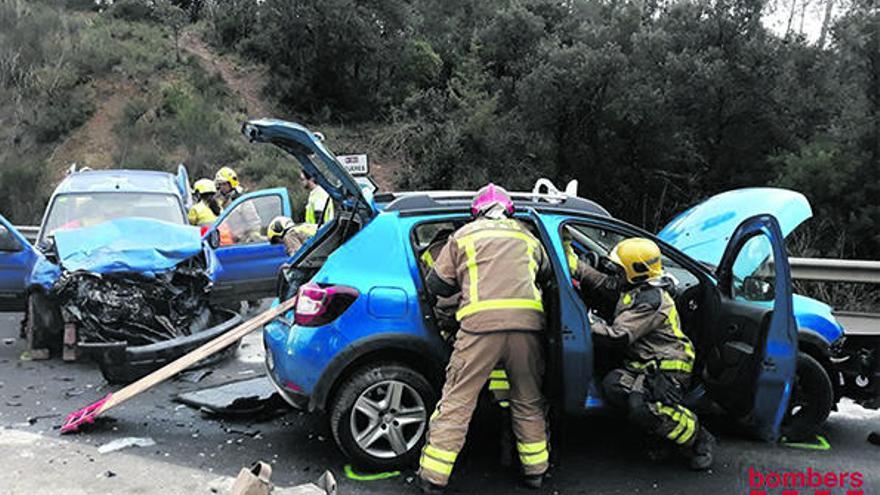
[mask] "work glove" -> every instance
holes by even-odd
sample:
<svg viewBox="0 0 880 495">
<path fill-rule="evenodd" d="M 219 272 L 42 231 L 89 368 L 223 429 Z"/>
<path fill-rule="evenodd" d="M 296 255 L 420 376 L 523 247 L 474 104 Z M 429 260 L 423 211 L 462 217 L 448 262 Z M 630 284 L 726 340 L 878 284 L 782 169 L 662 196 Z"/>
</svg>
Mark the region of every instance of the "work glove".
<svg viewBox="0 0 880 495">
<path fill-rule="evenodd" d="M 602 273 L 618 278 L 624 275 L 623 268 L 606 256 L 600 256 L 596 255 L 597 257 L 595 268 Z"/>
<path fill-rule="evenodd" d="M 683 391 L 681 385 L 669 373 L 659 372 L 647 379 L 648 383 L 649 393 L 653 401 L 660 402 L 664 404 L 680 404 L 683 400 Z"/>
</svg>

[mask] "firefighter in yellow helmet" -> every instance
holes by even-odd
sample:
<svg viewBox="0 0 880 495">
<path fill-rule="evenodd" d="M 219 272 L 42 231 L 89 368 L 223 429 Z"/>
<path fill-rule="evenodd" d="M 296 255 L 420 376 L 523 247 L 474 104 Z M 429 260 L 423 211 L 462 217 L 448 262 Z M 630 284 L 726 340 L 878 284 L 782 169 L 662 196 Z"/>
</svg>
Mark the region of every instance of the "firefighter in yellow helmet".
<svg viewBox="0 0 880 495">
<path fill-rule="evenodd" d="M 510 408 L 519 457 L 528 487 L 538 488 L 548 467 L 549 453 L 546 434 L 545 403 L 541 390 L 544 367 L 541 338 L 545 323 L 540 282 L 551 275 L 548 257 L 541 244 L 522 223 L 512 217 L 515 209 L 509 195 L 500 187 L 490 184 L 478 191 L 472 204 L 474 220 L 454 232 L 438 255 L 425 281 L 431 296 L 448 297 L 460 291 L 461 298 L 456 315 L 460 327 L 446 371 L 446 378 L 441 397 L 431 418 L 426 440 L 420 459 L 420 486 L 425 493 L 439 493 L 447 484 L 457 457 L 464 444 L 468 426 L 481 389 L 489 380 L 497 364 L 504 364 L 510 385 Z"/>
<path fill-rule="evenodd" d="M 231 167 L 225 166 L 218 170 L 215 176 L 215 184 L 217 191 L 216 200 L 221 209 L 225 209 L 232 202 L 243 194 L 243 189 L 240 184 L 237 174 Z"/>
<path fill-rule="evenodd" d="M 316 233 L 316 229 L 314 225 L 304 223 L 296 226 L 290 217 L 278 216 L 273 219 L 269 225 L 267 234 L 269 242 L 273 244 L 283 243 L 288 256 L 292 255 L 299 250 L 302 245 Z"/>
<path fill-rule="evenodd" d="M 603 390 L 610 404 L 626 412 L 631 420 L 648 432 L 675 444 L 689 460 L 692 469 L 705 470 L 712 466 L 714 438 L 699 422 L 697 416 L 682 404 L 689 384 L 695 358 L 694 345 L 683 332 L 675 303 L 669 292 L 673 283 L 663 272 L 660 249 L 653 241 L 643 238 L 631 238 L 620 241 L 607 258 L 595 257 L 597 269 L 583 262 L 570 263 L 574 268 L 574 277 L 580 281 L 581 291 L 594 297 L 611 294 L 615 296 L 612 318 L 608 323 L 591 314 L 591 327 L 594 341 L 598 347 L 622 349 L 624 353 L 624 365 L 608 373 L 603 381 Z"/>
<path fill-rule="evenodd" d="M 204 178 L 195 182 L 193 186 L 193 197 L 195 202 L 188 212 L 188 220 L 191 225 L 198 226 L 210 225 L 214 223 L 220 213 L 220 209 L 214 200 L 216 190 L 214 182 L 209 179 Z"/>
</svg>

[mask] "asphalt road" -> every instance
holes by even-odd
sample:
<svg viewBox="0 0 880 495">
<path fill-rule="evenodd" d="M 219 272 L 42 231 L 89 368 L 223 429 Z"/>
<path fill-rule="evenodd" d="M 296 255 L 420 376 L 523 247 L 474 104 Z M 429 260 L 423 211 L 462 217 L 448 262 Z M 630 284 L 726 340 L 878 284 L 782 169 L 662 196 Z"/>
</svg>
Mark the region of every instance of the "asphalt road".
<svg viewBox="0 0 880 495">
<path fill-rule="evenodd" d="M 261 374 L 261 352 L 258 334 L 251 335 L 235 357 L 218 366 L 199 384 L 171 380 L 109 412 L 110 419 L 82 433 L 63 437 L 75 444 L 96 446 L 121 437 L 152 437 L 157 445 L 90 457 L 87 462 L 101 463 L 120 455 L 143 460 L 144 465 L 173 465 L 211 475 L 235 476 L 241 468 L 260 458 L 274 464 L 273 481 L 283 487 L 311 481 L 328 468 L 340 479 L 340 494 L 415 493 L 412 470 L 388 480 L 361 482 L 346 479 L 342 472 L 346 461 L 335 447 L 323 416 L 291 412 L 267 421 L 206 418 L 200 412 L 171 401 L 176 393 Z M 639 433 L 618 418 L 599 416 L 567 421 L 561 439 L 554 439 L 556 463 L 542 493 L 749 494 L 749 468 L 764 472 L 804 472 L 809 468 L 823 472 L 860 472 L 864 477 L 863 494 L 880 494 L 880 447 L 865 442 L 869 431 L 880 431 L 880 413 L 844 403 L 841 411 L 831 415 L 824 434 L 831 446 L 829 450 L 809 450 L 746 440 L 717 420 L 710 426 L 720 437 L 716 467 L 707 473 L 692 473 L 677 459 L 660 462 L 649 460 L 642 451 Z M 0 427 L 57 440 L 58 427 L 66 414 L 96 400 L 111 390 L 94 365 L 87 363 L 66 363 L 56 360 L 27 363 L 19 358 L 25 344 L 18 337 L 20 314 L 0 314 Z M 517 485 L 514 473 L 496 466 L 497 426 L 485 416 L 469 437 L 468 446 L 458 462 L 449 493 L 501 494 L 529 492 Z M 54 456 L 40 454 L 27 462 L 21 475 L 38 479 L 48 470 L 78 469 L 72 461 L 69 469 L 61 450 Z M 847 494 L 846 489 L 830 488 L 830 493 Z M 768 494 L 781 494 L 781 489 L 769 489 Z M 799 493 L 815 493 L 812 488 Z"/>
</svg>

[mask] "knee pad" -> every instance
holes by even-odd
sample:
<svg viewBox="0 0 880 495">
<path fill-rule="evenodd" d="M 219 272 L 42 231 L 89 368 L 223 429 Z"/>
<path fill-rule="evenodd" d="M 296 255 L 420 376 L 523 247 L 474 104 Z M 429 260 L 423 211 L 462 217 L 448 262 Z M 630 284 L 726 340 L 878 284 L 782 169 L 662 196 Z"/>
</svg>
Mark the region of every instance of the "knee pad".
<svg viewBox="0 0 880 495">
<path fill-rule="evenodd" d="M 629 418 L 632 422 L 637 424 L 646 429 L 653 430 L 658 420 L 652 412 L 647 401 L 646 396 L 642 393 L 631 393 L 628 399 Z"/>
</svg>

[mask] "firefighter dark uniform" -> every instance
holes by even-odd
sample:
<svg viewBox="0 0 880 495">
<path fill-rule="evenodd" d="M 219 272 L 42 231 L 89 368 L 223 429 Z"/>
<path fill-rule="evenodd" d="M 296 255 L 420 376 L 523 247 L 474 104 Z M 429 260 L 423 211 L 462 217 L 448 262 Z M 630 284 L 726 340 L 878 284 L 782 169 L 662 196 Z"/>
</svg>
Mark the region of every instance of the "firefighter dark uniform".
<svg viewBox="0 0 880 495">
<path fill-rule="evenodd" d="M 477 193 L 472 211 L 481 216 L 487 204 L 488 217 L 480 216 L 453 234 L 441 251 L 427 280 L 429 289 L 434 295 L 449 296 L 460 290 L 461 298 L 456 317 L 461 325 L 448 366 L 442 396 L 430 421 L 426 444 L 421 454 L 419 474 L 424 487 L 440 488 L 446 485 L 464 441 L 480 390 L 491 378 L 496 364 L 503 364 L 509 380 L 510 408 L 520 461 L 527 481 L 540 485 L 540 478 L 548 467 L 549 453 L 546 436 L 545 403 L 540 389 L 544 371 L 541 337 L 545 324 L 539 280 L 550 275 L 549 261 L 541 244 L 519 221 L 496 215 L 499 203 L 508 216 L 513 213 L 513 206 L 504 190 L 490 184 Z"/>
<path fill-rule="evenodd" d="M 681 404 L 689 383 L 695 359 L 694 345 L 683 332 L 675 303 L 669 292 L 672 283 L 662 276 L 659 248 L 652 241 L 645 239 L 628 239 L 618 244 L 610 258 L 625 268 L 632 263 L 632 253 L 649 253 L 636 263 L 636 269 L 625 270 L 629 284 L 616 292 L 619 294 L 610 324 L 597 318 L 590 320 L 596 346 L 625 347 L 625 362 L 623 367 L 610 372 L 603 380 L 603 390 L 608 401 L 614 406 L 626 411 L 630 419 L 643 428 L 684 448 L 694 469 L 705 469 L 711 466 L 711 434 L 700 427 L 697 415 Z M 582 290 L 593 294 L 614 293 L 617 286 L 617 280 L 579 261 L 576 265 L 575 278 L 580 280 Z"/>
</svg>

